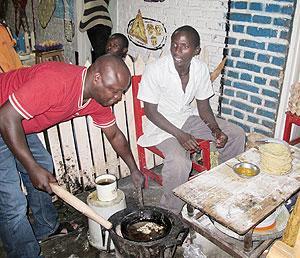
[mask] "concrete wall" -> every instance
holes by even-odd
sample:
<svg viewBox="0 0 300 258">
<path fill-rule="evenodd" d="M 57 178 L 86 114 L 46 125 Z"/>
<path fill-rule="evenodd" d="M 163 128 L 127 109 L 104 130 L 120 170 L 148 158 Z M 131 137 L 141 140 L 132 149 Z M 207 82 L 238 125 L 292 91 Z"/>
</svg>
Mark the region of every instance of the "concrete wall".
<svg viewBox="0 0 300 258">
<path fill-rule="evenodd" d="M 165 45 L 162 49 L 154 51 L 139 47 L 130 42 L 129 53 L 135 57 L 139 54 L 145 59 L 150 55 L 156 58 L 169 51 L 170 41 L 170 37 L 173 31 L 180 26 L 187 24 L 193 26 L 199 32 L 201 39 L 202 57 L 208 64 L 211 71 L 214 70 L 217 65 L 223 58 L 223 52 L 225 45 L 226 29 L 226 17 L 228 9 L 228 0 L 186 0 L 182 1 L 176 0 L 166 0 L 163 2 L 146 2 L 143 0 L 127 1 L 129 0 L 118 0 L 118 13 L 117 26 L 114 30 L 122 33 L 127 34 L 127 30 L 128 22 L 135 17 L 140 8 L 143 17 L 150 18 L 160 21 L 163 23 L 167 31 L 168 37 Z M 220 84 L 220 76 L 213 84 L 216 95 L 212 98 L 211 103 L 214 111 L 217 113 Z"/>
</svg>

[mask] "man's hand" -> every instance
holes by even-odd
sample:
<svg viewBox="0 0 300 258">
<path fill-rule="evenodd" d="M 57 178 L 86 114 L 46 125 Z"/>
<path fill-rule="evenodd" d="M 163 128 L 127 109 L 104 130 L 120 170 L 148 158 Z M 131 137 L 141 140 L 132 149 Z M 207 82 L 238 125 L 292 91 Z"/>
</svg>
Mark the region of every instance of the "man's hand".
<svg viewBox="0 0 300 258">
<path fill-rule="evenodd" d="M 216 129 L 212 131 L 212 135 L 213 135 L 215 139 L 217 149 L 218 148 L 223 148 L 227 142 L 228 140 L 228 136 L 221 131 L 221 129 L 217 128 L 219 129 Z"/>
<path fill-rule="evenodd" d="M 56 181 L 55 177 L 50 173 L 48 171 L 41 167 L 40 167 L 33 172 L 34 173 L 29 173 L 29 176 L 32 183 L 34 187 L 40 190 L 48 192 L 50 195 L 52 192 L 51 188 L 49 184 L 50 183 L 55 183 Z"/>
<path fill-rule="evenodd" d="M 134 170 L 132 171 L 131 172 L 131 177 L 134 185 L 137 189 L 142 188 L 144 188 L 144 181 L 145 179 L 142 173 L 138 170 Z"/>
<path fill-rule="evenodd" d="M 182 131 L 177 135 L 176 134 L 176 138 L 181 145 L 182 145 L 185 150 L 190 151 L 195 150 L 199 150 L 199 147 L 196 138 L 190 134 L 186 133 Z"/>
</svg>

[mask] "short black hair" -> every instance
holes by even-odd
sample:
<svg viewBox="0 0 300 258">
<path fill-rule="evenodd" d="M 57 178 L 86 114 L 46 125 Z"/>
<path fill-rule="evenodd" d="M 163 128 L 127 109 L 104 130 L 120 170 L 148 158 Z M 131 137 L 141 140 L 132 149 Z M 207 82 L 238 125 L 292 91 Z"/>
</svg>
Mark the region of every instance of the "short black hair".
<svg viewBox="0 0 300 258">
<path fill-rule="evenodd" d="M 171 38 L 173 37 L 176 32 L 186 32 L 190 33 L 190 34 L 192 38 L 192 42 L 194 43 L 195 47 L 200 47 L 200 37 L 198 32 L 192 27 L 188 25 L 183 25 L 185 26 L 182 26 L 176 29 L 172 34 Z"/>
<path fill-rule="evenodd" d="M 121 39 L 123 46 L 123 48 L 128 48 L 129 44 L 129 42 L 127 38 L 124 34 L 120 33 L 115 33 L 111 35 L 110 38 L 117 38 Z"/>
</svg>

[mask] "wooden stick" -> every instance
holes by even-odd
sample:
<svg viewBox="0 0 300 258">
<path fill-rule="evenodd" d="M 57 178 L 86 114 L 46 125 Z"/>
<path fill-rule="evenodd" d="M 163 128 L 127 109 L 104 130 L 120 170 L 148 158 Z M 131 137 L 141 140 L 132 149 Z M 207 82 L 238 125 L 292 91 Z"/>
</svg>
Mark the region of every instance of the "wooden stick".
<svg viewBox="0 0 300 258">
<path fill-rule="evenodd" d="M 215 70 L 211 73 L 210 78 L 211 82 L 212 82 L 219 76 L 223 69 L 226 61 L 227 57 L 224 57 L 223 59 L 218 65 Z"/>
<path fill-rule="evenodd" d="M 98 223 L 107 229 L 111 229 L 112 227 L 112 223 L 100 216 L 86 204 L 82 201 L 66 190 L 60 186 L 56 183 L 51 183 L 49 184 L 53 192 L 67 203 L 69 204 L 86 216 L 91 219 Z"/>
</svg>

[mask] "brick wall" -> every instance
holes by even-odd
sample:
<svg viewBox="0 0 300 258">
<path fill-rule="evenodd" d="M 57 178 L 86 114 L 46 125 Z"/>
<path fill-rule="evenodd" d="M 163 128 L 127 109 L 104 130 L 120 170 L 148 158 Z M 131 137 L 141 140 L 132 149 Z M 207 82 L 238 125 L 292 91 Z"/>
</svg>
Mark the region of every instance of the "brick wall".
<svg viewBox="0 0 300 258">
<path fill-rule="evenodd" d="M 257 132 L 272 136 L 274 132 L 276 118 L 288 49 L 295 4 L 295 0 L 276 0 L 272 1 L 260 0 L 254 1 L 231 1 L 230 6 L 229 20 L 230 28 L 229 35 L 227 40 L 228 46 L 228 59 L 225 70 L 224 79 L 224 85 L 222 107 L 222 116 L 229 120 L 238 124 L 244 128 L 246 132 Z"/>
<path fill-rule="evenodd" d="M 129 53 L 136 57 L 140 53 L 145 59 L 150 55 L 157 58 L 162 52 L 165 53 L 169 51 L 170 41 L 170 36 L 175 29 L 186 24 L 193 26 L 199 32 L 201 39 L 201 45 L 203 58 L 208 62 L 210 70 L 212 71 L 222 59 L 225 39 L 226 35 L 225 27 L 226 25 L 226 16 L 228 8 L 228 0 L 186 0 L 182 1 L 176 0 L 166 0 L 163 2 L 156 2 L 152 3 L 141 0 L 130 1 L 126 0 L 118 0 L 118 17 L 117 26 L 114 26 L 114 30 L 126 34 L 128 22 L 135 17 L 139 9 L 141 10 L 143 17 L 152 18 L 160 21 L 165 25 L 168 35 L 166 44 L 162 50 L 153 51 L 138 47 L 131 43 L 129 47 Z M 215 112 L 217 112 L 219 91 L 220 87 L 220 77 L 213 84 L 216 94 L 211 101 L 212 107 Z"/>
</svg>

